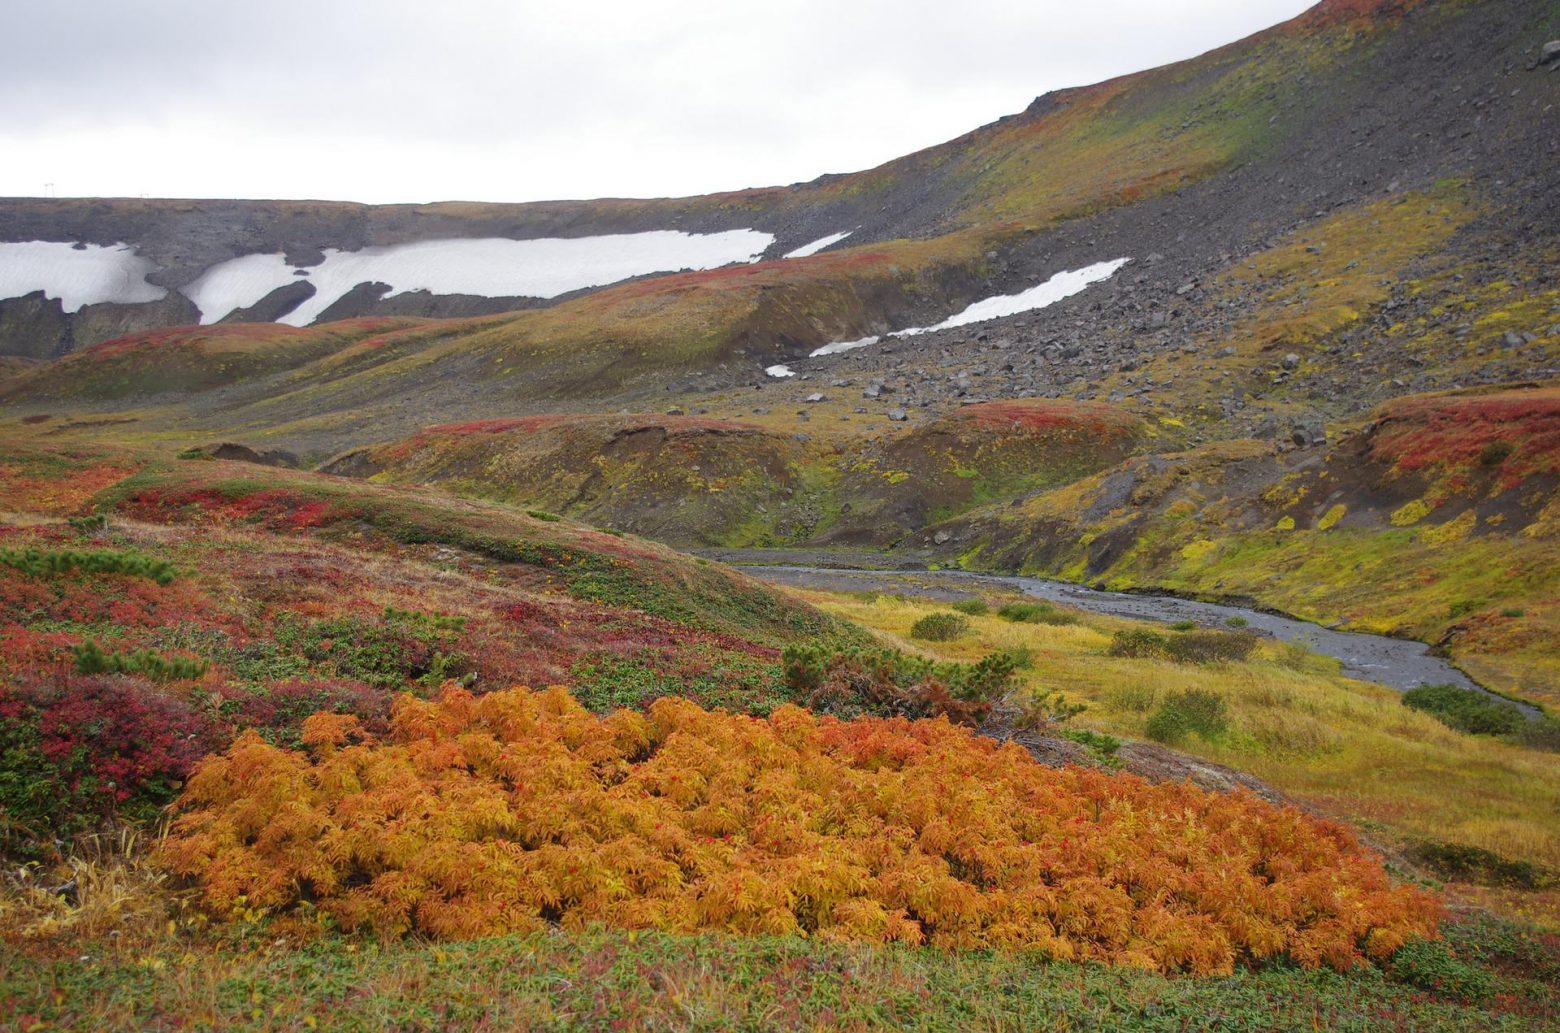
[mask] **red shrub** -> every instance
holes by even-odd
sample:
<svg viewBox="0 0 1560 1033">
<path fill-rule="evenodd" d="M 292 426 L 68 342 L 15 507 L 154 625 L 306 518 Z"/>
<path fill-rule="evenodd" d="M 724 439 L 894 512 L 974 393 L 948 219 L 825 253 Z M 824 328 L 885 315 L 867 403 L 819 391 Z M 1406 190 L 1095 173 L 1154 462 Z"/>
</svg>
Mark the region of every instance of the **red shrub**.
<svg viewBox="0 0 1560 1033">
<path fill-rule="evenodd" d="M 1560 390 L 1544 389 L 1465 397 L 1448 396 L 1408 398 L 1389 403 L 1378 411 L 1379 421 L 1371 443 L 1371 458 L 1391 465 L 1400 474 L 1422 470 L 1458 476 L 1482 469 L 1498 469 L 1501 487 L 1512 488 L 1531 475 L 1560 473 Z"/>
</svg>

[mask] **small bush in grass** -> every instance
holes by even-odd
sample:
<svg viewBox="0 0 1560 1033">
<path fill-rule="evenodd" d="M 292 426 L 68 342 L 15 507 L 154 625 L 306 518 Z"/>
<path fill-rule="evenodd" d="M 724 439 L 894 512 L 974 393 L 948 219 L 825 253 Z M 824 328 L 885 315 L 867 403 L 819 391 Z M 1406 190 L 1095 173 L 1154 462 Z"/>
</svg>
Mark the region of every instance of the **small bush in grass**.
<svg viewBox="0 0 1560 1033">
<path fill-rule="evenodd" d="M 546 522 L 557 522 L 561 521 L 561 517 L 553 513 L 541 510 L 526 510 L 527 515 L 534 519 Z"/>
<path fill-rule="evenodd" d="M 1449 727 L 1471 734 L 1494 735 L 1508 735 L 1518 733 L 1527 722 L 1520 710 L 1513 704 L 1498 700 L 1476 691 L 1448 684 L 1423 686 L 1407 691 L 1401 699 L 1404 705 L 1430 714 Z"/>
<path fill-rule="evenodd" d="M 1168 744 L 1180 743 L 1192 732 L 1207 740 L 1216 739 L 1228 730 L 1228 710 L 1223 698 L 1214 693 L 1202 690 L 1192 689 L 1171 694 L 1147 722 L 1146 734 L 1156 741 Z"/>
<path fill-rule="evenodd" d="M 1484 447 L 1479 456 L 1480 465 L 1489 466 L 1501 465 L 1515 450 L 1515 446 L 1512 442 L 1501 440 L 1491 442 Z"/>
<path fill-rule="evenodd" d="M 1238 661 L 1247 659 L 1258 642 L 1258 636 L 1251 632 L 1232 633 L 1209 629 L 1184 633 L 1170 638 L 1167 644 L 1170 657 L 1178 662 L 1205 663 Z"/>
<path fill-rule="evenodd" d="M 1114 657 L 1160 659 L 1169 657 L 1169 642 L 1165 637 L 1152 630 L 1132 628 L 1120 630 L 1114 633 L 1106 654 Z"/>
<path fill-rule="evenodd" d="M 1071 702 L 1058 690 L 1036 691 L 1032 696 L 1020 703 L 1015 724 L 1018 728 L 1042 733 L 1055 731 L 1088 708 L 1085 704 Z"/>
<path fill-rule="evenodd" d="M 1512 619 L 1520 618 L 1525 616 L 1525 610 L 1521 608 L 1506 608 L 1501 611 L 1501 616 L 1505 618 Z"/>
<path fill-rule="evenodd" d="M 951 608 L 957 612 L 971 616 L 980 616 L 988 613 L 989 607 L 985 600 L 978 598 L 957 600 L 951 604 Z"/>
<path fill-rule="evenodd" d="M 1011 660 L 1015 669 L 1025 670 L 1032 669 L 1034 665 L 1033 651 L 1027 646 L 1022 645 L 1008 648 L 1001 652 Z"/>
<path fill-rule="evenodd" d="M 951 641 L 967 633 L 970 627 L 967 618 L 957 614 L 940 612 L 926 615 L 915 622 L 910 629 L 910 637 L 927 641 Z"/>
<path fill-rule="evenodd" d="M 1157 697 L 1156 691 L 1152 687 L 1139 685 L 1126 685 L 1112 690 L 1109 695 L 1112 705 L 1118 709 L 1136 713 L 1145 713 L 1152 709 Z"/>
<path fill-rule="evenodd" d="M 1196 622 L 1191 620 L 1179 620 L 1170 625 L 1171 630 L 1182 632 L 1195 630 L 1198 626 Z"/>
<path fill-rule="evenodd" d="M 998 609 L 998 616 L 1011 622 L 1020 623 L 1037 623 L 1053 625 L 1067 625 L 1076 623 L 1077 617 L 1073 614 L 1060 610 L 1048 603 L 1042 602 L 1017 602 L 1004 605 Z"/>
<path fill-rule="evenodd" d="M 1556 882 L 1554 874 L 1526 861 L 1510 860 L 1483 848 L 1461 844 L 1438 842 L 1423 842 L 1410 847 L 1407 852 L 1410 859 L 1429 868 L 1440 878 L 1486 886 L 1505 887 L 1531 891 L 1547 888 Z"/>
<path fill-rule="evenodd" d="M 1122 744 L 1120 739 L 1107 734 L 1081 728 L 1060 730 L 1058 734 L 1062 738 L 1078 743 L 1083 746 L 1095 760 L 1111 768 L 1119 768 L 1123 763 L 1117 754 Z"/>
<path fill-rule="evenodd" d="M 1225 624 L 1229 627 L 1239 629 L 1247 627 L 1248 623 L 1246 618 L 1239 616 L 1233 616 L 1226 619 Z"/>
<path fill-rule="evenodd" d="M 1244 660 L 1252 653 L 1258 641 L 1254 633 L 1232 633 L 1210 629 L 1185 632 L 1168 637 L 1148 629 L 1124 629 L 1114 633 L 1107 655 L 1118 657 L 1173 660 L 1182 663 L 1208 663 Z"/>
</svg>

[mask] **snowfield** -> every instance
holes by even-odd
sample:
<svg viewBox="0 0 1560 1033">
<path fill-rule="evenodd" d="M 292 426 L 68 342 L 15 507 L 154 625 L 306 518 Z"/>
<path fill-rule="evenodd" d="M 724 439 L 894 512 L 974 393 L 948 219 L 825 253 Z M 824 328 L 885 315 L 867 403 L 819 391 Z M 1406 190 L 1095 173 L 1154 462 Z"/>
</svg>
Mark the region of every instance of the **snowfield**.
<svg viewBox="0 0 1560 1033">
<path fill-rule="evenodd" d="M 122 244 L 77 246 L 67 242 L 25 242 L 0 243 L 0 299 L 21 297 L 42 289 L 48 298 L 61 300 L 64 312 L 75 313 L 84 306 L 105 302 L 142 303 L 160 300 L 167 295 L 166 289 L 146 283 L 145 276 L 156 269 L 155 263 L 136 255 L 132 247 Z"/>
<path fill-rule="evenodd" d="M 498 238 L 436 240 L 351 251 L 326 250 L 324 263 L 299 270 L 288 266 L 281 255 L 247 255 L 216 265 L 181 290 L 200 308 L 202 323 L 213 323 L 236 309 L 253 305 L 273 290 L 306 277 L 317 293 L 278 321 L 298 326 L 309 324 L 356 285 L 369 282 L 389 284 L 388 297 L 421 289 L 437 294 L 549 298 L 580 289 L 603 286 L 639 275 L 715 268 L 729 264 L 756 261 L 775 239 L 771 234 L 749 228 L 708 234 L 661 231 L 588 237 L 517 240 Z"/>
<path fill-rule="evenodd" d="M 785 365 L 772 365 L 765 369 L 766 374 L 771 377 L 780 378 L 786 378 L 795 376 L 795 372 Z"/>
<path fill-rule="evenodd" d="M 793 250 L 781 256 L 785 259 L 806 257 L 817 253 L 843 240 L 852 234 L 853 230 L 832 234 Z"/>
<path fill-rule="evenodd" d="M 1127 257 L 1055 274 L 1046 281 L 1018 294 L 991 297 L 974 303 L 962 311 L 933 326 L 908 328 L 893 332 L 895 337 L 917 335 L 1040 309 L 1078 293 L 1094 283 L 1107 279 L 1129 262 Z M 870 336 L 859 340 L 830 343 L 810 352 L 810 357 L 820 357 L 852 350 L 877 343 L 880 337 Z"/>
</svg>

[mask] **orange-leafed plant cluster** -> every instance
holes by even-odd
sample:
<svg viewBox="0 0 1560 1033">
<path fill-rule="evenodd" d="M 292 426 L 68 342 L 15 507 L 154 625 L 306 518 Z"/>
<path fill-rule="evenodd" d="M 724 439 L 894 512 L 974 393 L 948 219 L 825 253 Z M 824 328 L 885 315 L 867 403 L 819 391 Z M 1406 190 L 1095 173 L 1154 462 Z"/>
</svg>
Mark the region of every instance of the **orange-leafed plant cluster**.
<svg viewBox="0 0 1560 1033">
<path fill-rule="evenodd" d="M 318 909 L 346 929 L 467 937 L 600 922 L 621 927 L 813 935 L 830 939 L 1018 949 L 1044 956 L 1205 973 L 1228 972 L 1239 962 L 1285 956 L 1303 965 L 1351 968 L 1436 932 L 1439 904 L 1420 888 L 1391 886 L 1382 866 L 1341 827 L 1257 800 L 1080 769 L 1048 770 L 1015 745 L 999 745 L 941 720 L 832 719 L 786 705 L 765 720 L 707 710 L 680 698 L 598 719 L 558 688 L 505 690 L 478 697 L 450 687 L 437 703 L 401 697 L 386 740 L 375 741 L 348 715 L 315 715 L 305 725 L 307 753 L 279 749 L 248 733 L 193 774 L 161 856 L 176 872 L 198 879 L 210 908 Z"/>
</svg>

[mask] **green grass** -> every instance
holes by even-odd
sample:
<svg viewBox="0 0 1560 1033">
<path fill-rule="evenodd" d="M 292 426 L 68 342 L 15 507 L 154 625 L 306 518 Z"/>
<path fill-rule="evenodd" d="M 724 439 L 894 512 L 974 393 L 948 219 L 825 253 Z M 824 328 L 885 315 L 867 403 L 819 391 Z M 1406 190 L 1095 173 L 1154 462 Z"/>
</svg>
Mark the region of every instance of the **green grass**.
<svg viewBox="0 0 1560 1033">
<path fill-rule="evenodd" d="M 166 941 L 150 949 L 116 949 L 109 941 L 72 943 L 55 958 L 10 950 L 0 953 L 0 1025 L 16 1029 L 114 1030 L 184 1028 L 236 1030 L 630 1029 L 723 1030 L 1338 1030 L 1540 1030 L 1560 1006 L 1551 947 L 1517 927 L 1484 925 L 1454 929 L 1452 949 L 1432 945 L 1401 956 L 1401 965 L 1347 975 L 1277 967 L 1220 978 L 1167 978 L 1120 968 L 1039 963 L 1020 955 L 844 946 L 792 938 L 670 935 L 589 929 L 438 945 L 377 943 L 329 937 L 301 947 L 258 935 L 215 946 Z"/>
</svg>

